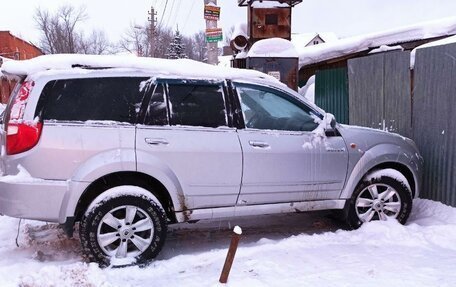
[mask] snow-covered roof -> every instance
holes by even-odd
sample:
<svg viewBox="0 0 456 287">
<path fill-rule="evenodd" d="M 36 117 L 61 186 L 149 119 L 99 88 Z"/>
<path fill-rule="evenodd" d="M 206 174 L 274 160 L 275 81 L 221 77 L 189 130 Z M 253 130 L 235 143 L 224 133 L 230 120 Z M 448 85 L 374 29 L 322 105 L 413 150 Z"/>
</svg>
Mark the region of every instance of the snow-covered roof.
<svg viewBox="0 0 456 287">
<path fill-rule="evenodd" d="M 250 49 L 246 57 L 266 57 L 287 58 L 297 58 L 298 54 L 296 50 L 294 45 L 290 41 L 280 38 L 269 38 L 271 39 L 266 39 L 255 42 Z"/>
<path fill-rule="evenodd" d="M 272 5 L 272 7 L 289 7 L 291 3 L 291 6 L 294 6 L 302 2 L 304 0 L 285 0 L 287 1 L 281 0 L 238 0 L 238 5 L 241 6 L 248 6 L 250 2 L 252 5 L 252 7 L 256 6 L 260 8 L 272 8 L 267 5 Z M 287 2 L 288 3 L 283 3 L 283 2 Z M 273 3 L 273 4 L 269 4 L 269 3 Z"/>
<path fill-rule="evenodd" d="M 251 5 L 251 7 L 256 8 L 278 8 L 289 7 L 291 6 L 287 3 L 282 3 L 278 1 L 264 1 L 262 2 L 253 2 Z"/>
<path fill-rule="evenodd" d="M 291 36 L 291 40 L 294 45 L 298 48 L 301 47 L 305 47 L 317 36 L 321 38 L 325 43 L 330 42 L 337 41 L 338 39 L 337 35 L 335 33 L 329 32 L 313 32 L 311 33 L 304 33 L 294 34 L 294 32 Z"/>
<path fill-rule="evenodd" d="M 431 38 L 456 34 L 456 18 L 452 17 L 438 20 L 421 23 L 380 32 L 373 33 L 365 35 L 341 39 L 337 41 L 311 46 L 297 48 L 300 60 L 300 67 L 311 64 L 320 62 L 331 59 L 340 57 L 354 53 L 364 51 L 384 45 L 392 45 L 411 41 Z"/>
<path fill-rule="evenodd" d="M 452 36 L 440 40 L 427 43 L 417 47 L 411 51 L 411 61 L 410 66 L 412 69 L 414 68 L 416 52 L 419 49 L 427 48 L 437 46 L 452 44 L 456 43 L 456 36 Z"/>
<path fill-rule="evenodd" d="M 145 71 L 152 74 L 157 77 L 167 77 L 203 79 L 243 79 L 272 82 L 275 84 L 282 84 L 277 79 L 260 72 L 252 70 L 230 68 L 215 66 L 187 59 L 181 59 L 173 60 L 153 58 L 146 58 L 131 56 L 91 55 L 60 54 L 58 55 L 50 55 L 40 56 L 29 60 L 5 62 L 1 68 L 4 73 L 21 76 L 31 75 L 48 70 L 74 70 L 79 67 L 86 68 L 97 68 L 128 69 Z"/>
</svg>

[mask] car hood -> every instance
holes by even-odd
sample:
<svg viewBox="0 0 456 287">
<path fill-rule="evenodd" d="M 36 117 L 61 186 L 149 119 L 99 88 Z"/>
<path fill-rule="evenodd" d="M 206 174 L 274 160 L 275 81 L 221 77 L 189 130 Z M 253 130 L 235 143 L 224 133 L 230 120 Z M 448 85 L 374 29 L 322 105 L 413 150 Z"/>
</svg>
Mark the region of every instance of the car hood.
<svg viewBox="0 0 456 287">
<path fill-rule="evenodd" d="M 411 139 L 407 138 L 395 133 L 383 131 L 375 129 L 363 127 L 347 125 L 338 124 L 338 130 L 344 139 L 346 143 L 349 147 L 354 143 L 359 150 L 366 151 L 377 145 L 386 144 L 398 146 L 403 150 L 410 152 L 412 154 L 419 153 L 419 152 L 415 144 Z"/>
</svg>

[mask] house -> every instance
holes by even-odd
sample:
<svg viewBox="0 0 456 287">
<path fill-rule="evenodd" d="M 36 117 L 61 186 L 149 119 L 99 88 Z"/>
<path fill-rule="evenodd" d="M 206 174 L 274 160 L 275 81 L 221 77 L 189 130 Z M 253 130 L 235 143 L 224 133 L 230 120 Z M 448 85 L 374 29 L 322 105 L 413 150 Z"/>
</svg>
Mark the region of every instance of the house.
<svg viewBox="0 0 456 287">
<path fill-rule="evenodd" d="M 43 55 L 42 51 L 37 47 L 30 43 L 13 35 L 8 31 L 0 31 L 0 68 L 4 61 L 13 60 L 24 60 L 32 58 Z M 8 78 L 0 72 L 0 102 L 4 104 L 8 101 L 10 94 L 16 83 L 12 80 Z"/>
<path fill-rule="evenodd" d="M 305 47 L 331 42 L 338 40 L 337 34 L 329 32 L 325 32 L 323 33 L 301 33 L 297 34 L 293 33 L 291 36 L 291 41 L 297 48 L 302 47 L 300 48 Z"/>
<path fill-rule="evenodd" d="M 13 88 L 14 88 L 15 82 L 7 78 L 1 71 L 1 67 L 4 62 L 9 61 L 12 59 L 5 58 L 0 56 L 0 104 L 6 104 L 8 100 Z"/>
<path fill-rule="evenodd" d="M 24 60 L 36 57 L 43 54 L 39 48 L 32 44 L 11 34 L 10 31 L 0 31 L 0 56 L 7 58 L 18 60 Z"/>
</svg>

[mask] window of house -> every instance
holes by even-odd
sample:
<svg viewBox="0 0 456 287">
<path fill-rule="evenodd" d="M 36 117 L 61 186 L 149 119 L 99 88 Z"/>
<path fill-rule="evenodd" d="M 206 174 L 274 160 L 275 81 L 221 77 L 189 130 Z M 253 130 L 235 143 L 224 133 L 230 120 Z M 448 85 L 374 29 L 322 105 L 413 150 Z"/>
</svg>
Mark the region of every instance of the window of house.
<svg viewBox="0 0 456 287">
<path fill-rule="evenodd" d="M 170 113 L 170 125 L 177 125 L 211 127 L 215 128 L 222 126 L 227 126 L 227 118 L 223 92 L 221 85 L 191 84 L 182 84 L 168 84 L 168 97 Z"/>
<path fill-rule="evenodd" d="M 265 24 L 268 25 L 278 25 L 278 15 L 276 14 L 266 14 L 265 19 Z"/>
<path fill-rule="evenodd" d="M 137 115 L 139 111 L 144 94 L 140 90 L 141 83 L 147 80 L 146 78 L 122 77 L 115 77 L 113 78 L 98 78 L 55 80 L 47 83 L 43 90 L 38 103 L 35 115 L 40 117 L 44 120 L 71 121 L 114 121 L 128 123 L 136 123 Z"/>
</svg>

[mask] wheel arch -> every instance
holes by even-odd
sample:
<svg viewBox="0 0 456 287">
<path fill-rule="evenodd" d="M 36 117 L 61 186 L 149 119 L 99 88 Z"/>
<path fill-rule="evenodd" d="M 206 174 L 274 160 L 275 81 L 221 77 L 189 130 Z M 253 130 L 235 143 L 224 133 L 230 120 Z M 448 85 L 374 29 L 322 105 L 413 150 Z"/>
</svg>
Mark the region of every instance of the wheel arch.
<svg viewBox="0 0 456 287">
<path fill-rule="evenodd" d="M 356 185 L 357 187 L 363 179 L 365 175 L 367 175 L 375 171 L 385 169 L 392 169 L 396 170 L 405 176 L 410 186 L 412 195 L 412 198 L 414 198 L 416 193 L 416 184 L 414 176 L 411 170 L 405 165 L 401 163 L 395 162 L 384 162 L 373 167 L 366 172 L 364 176 L 361 177 L 361 178 Z"/>
<path fill-rule="evenodd" d="M 405 153 L 382 153 L 379 147 L 365 152 L 363 156 L 359 159 L 353 168 L 349 172 L 350 175 L 342 192 L 340 198 L 345 199 L 351 198 L 353 192 L 366 175 L 371 172 L 376 170 L 388 168 L 394 169 L 402 173 L 409 182 L 413 198 L 419 194 L 421 172 L 418 167 L 412 156 Z"/>
<path fill-rule="evenodd" d="M 132 185 L 144 188 L 150 192 L 159 200 L 165 211 L 168 219 L 172 223 L 178 222 L 175 213 L 175 208 L 173 200 L 167 188 L 157 179 L 149 175 L 139 172 L 123 171 L 121 172 L 116 172 L 105 175 L 92 182 L 84 191 L 77 202 L 74 214 L 75 218 L 75 221 L 79 221 L 86 210 L 94 199 L 108 189 L 114 187 L 124 185 Z"/>
</svg>

